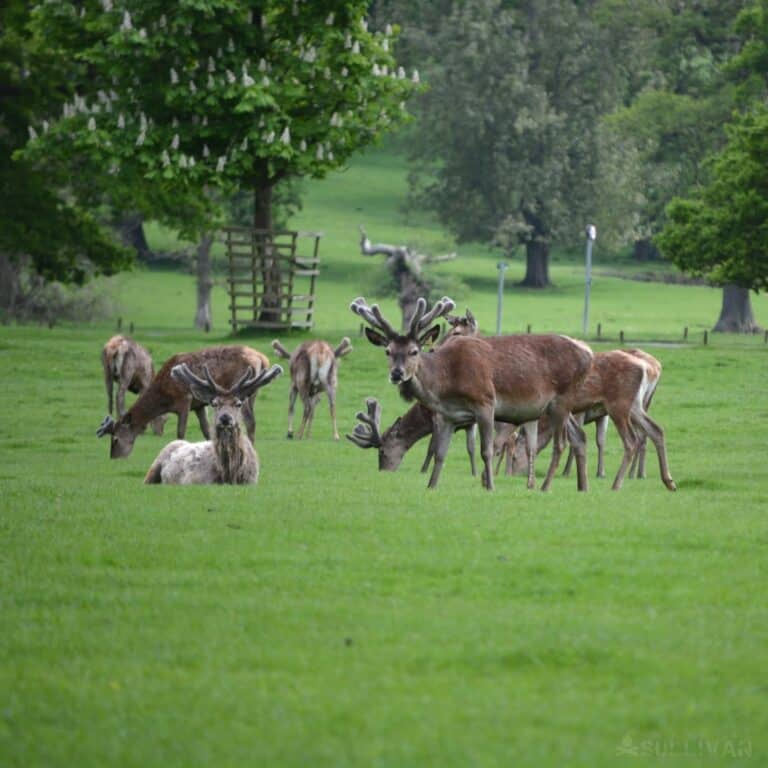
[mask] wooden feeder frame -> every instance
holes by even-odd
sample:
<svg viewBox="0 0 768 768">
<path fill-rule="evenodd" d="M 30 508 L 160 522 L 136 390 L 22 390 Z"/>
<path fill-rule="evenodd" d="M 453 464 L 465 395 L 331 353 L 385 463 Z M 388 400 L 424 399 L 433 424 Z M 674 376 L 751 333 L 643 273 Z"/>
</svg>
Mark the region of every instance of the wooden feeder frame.
<svg viewBox="0 0 768 768">
<path fill-rule="evenodd" d="M 270 329 L 312 329 L 317 276 L 319 272 L 319 240 L 323 233 L 286 230 L 268 230 L 245 227 L 227 227 L 223 229 L 227 260 L 227 283 L 230 300 L 230 323 L 234 333 L 243 328 Z M 279 272 L 278 291 L 265 292 L 264 275 L 278 266 Z M 265 298 L 275 302 L 274 306 L 264 303 Z M 304 250 L 312 255 L 300 255 L 298 250 Z M 263 319 L 263 315 L 272 316 L 269 320 Z"/>
</svg>

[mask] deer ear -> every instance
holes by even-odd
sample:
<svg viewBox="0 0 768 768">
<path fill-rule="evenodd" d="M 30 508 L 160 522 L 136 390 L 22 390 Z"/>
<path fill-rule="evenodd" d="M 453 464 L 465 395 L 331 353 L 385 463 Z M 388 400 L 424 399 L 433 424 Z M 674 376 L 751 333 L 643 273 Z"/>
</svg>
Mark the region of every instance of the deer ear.
<svg viewBox="0 0 768 768">
<path fill-rule="evenodd" d="M 369 327 L 365 327 L 365 333 L 369 341 L 376 346 L 387 347 L 390 341 L 382 334 L 376 331 Z"/>
<path fill-rule="evenodd" d="M 420 347 L 422 347 L 428 344 L 434 344 L 440 335 L 440 325 L 434 325 L 429 329 L 419 338 L 418 342 Z"/>
</svg>

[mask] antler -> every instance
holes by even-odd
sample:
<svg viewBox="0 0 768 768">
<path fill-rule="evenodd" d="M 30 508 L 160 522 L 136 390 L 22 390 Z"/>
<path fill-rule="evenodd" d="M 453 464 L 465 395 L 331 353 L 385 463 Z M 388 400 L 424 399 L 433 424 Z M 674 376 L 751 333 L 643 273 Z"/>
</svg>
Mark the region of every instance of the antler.
<svg viewBox="0 0 768 768">
<path fill-rule="evenodd" d="M 347 434 L 346 437 L 360 448 L 377 448 L 381 446 L 382 440 L 380 430 L 381 406 L 377 399 L 373 398 L 366 398 L 367 414 L 362 412 L 357 412 L 356 417 L 361 423 L 357 424 L 354 429 L 352 434 Z"/>
<path fill-rule="evenodd" d="M 256 390 L 268 384 L 275 378 L 283 373 L 283 368 L 277 364 L 273 364 L 270 368 L 257 374 L 253 367 L 249 366 L 245 374 L 226 394 L 231 396 L 248 397 Z"/>
<path fill-rule="evenodd" d="M 409 328 L 409 335 L 413 337 L 417 337 L 419 333 L 430 325 L 434 320 L 447 314 L 455 308 L 455 302 L 446 296 L 437 301 L 429 312 L 426 312 L 427 301 L 422 296 L 417 300 L 416 307 L 410 321 Z"/>
<path fill-rule="evenodd" d="M 186 363 L 182 363 L 173 367 L 171 371 L 171 377 L 176 380 L 186 385 L 191 389 L 197 390 L 195 396 L 200 395 L 202 400 L 210 400 L 217 394 L 221 394 L 222 390 L 213 379 L 208 367 L 204 365 L 204 372 L 207 380 L 202 379 L 195 374 Z"/>
<path fill-rule="evenodd" d="M 97 437 L 101 438 L 107 434 L 112 434 L 116 423 L 114 419 L 111 415 L 106 415 L 96 432 Z"/>
<path fill-rule="evenodd" d="M 353 348 L 350 341 L 349 337 L 343 337 L 340 343 L 334 350 L 334 356 L 337 358 L 343 357 L 351 352 Z"/>
<path fill-rule="evenodd" d="M 399 334 L 391 324 L 384 318 L 378 305 L 369 306 L 364 297 L 357 297 L 350 305 L 350 309 L 364 319 L 371 326 L 381 331 L 390 339 L 397 337 Z"/>
</svg>

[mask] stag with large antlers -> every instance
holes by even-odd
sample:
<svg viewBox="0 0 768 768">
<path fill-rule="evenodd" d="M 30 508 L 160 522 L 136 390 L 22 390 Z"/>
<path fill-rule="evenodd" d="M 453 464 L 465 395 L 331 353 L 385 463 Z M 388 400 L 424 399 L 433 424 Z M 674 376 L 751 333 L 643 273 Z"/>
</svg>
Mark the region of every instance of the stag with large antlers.
<svg viewBox="0 0 768 768">
<path fill-rule="evenodd" d="M 185 363 L 198 375 L 203 374 L 203 367 L 207 365 L 222 387 L 230 386 L 241 377 L 249 365 L 258 373 L 267 368 L 269 364 L 267 357 L 255 349 L 244 346 L 215 346 L 192 352 L 174 355 L 163 365 L 150 386 L 135 402 L 132 407 L 116 420 L 108 415 L 103 421 L 96 434 L 100 437 L 111 435 L 110 455 L 112 459 L 127 457 L 132 451 L 136 439 L 153 419 L 167 413 L 178 414 L 177 439 L 184 439 L 190 410 L 195 411 L 204 437 L 211 438 L 205 410 L 206 404 L 190 394 L 190 389 L 170 376 L 174 366 Z M 253 410 L 254 393 L 247 401 L 243 413 L 249 437 L 253 440 L 255 429 Z"/>
<path fill-rule="evenodd" d="M 429 354 L 422 354 L 422 348 L 437 339 L 441 328 L 431 323 L 454 308 L 455 303 L 445 296 L 427 312 L 426 300 L 420 298 L 406 333 L 399 333 L 383 316 L 377 305 L 369 306 L 362 297 L 352 302 L 351 309 L 368 323 L 365 333 L 372 344 L 386 348 L 390 380 L 406 399 L 416 399 L 433 412 L 436 456 L 428 487 L 436 487 L 454 429 L 477 422 L 484 465 L 482 481 L 486 489 L 493 490 L 493 420 L 532 425 L 527 434 L 533 435 L 530 455 L 534 456 L 536 422 L 544 412 L 552 417 L 558 443 L 565 444 L 566 428 L 577 452 L 578 488 L 585 491 L 587 486 L 584 432 L 568 421 L 569 411 L 563 403 L 589 370 L 593 354 L 585 344 L 560 335 L 525 335 L 482 338 L 458 337 Z M 529 487 L 533 487 L 535 479 L 532 470 L 529 474 Z"/>
<path fill-rule="evenodd" d="M 334 440 L 339 440 L 336 418 L 336 391 L 338 384 L 338 360 L 353 350 L 349 338 L 345 337 L 335 349 L 323 340 L 313 340 L 304 342 L 292 353 L 288 352 L 279 340 L 273 340 L 272 347 L 278 355 L 290 361 L 291 390 L 289 395 L 288 438 L 293 438 L 293 421 L 296 399 L 300 395 L 303 405 L 303 415 L 300 427 L 296 437 L 301 440 L 306 430 L 306 437 L 309 438 L 315 410 L 323 391 L 328 397 Z"/>
<path fill-rule="evenodd" d="M 214 410 L 214 429 L 210 440 L 193 443 L 183 440 L 176 440 L 166 445 L 149 468 L 144 480 L 144 484 L 255 484 L 258 480 L 260 466 L 258 456 L 251 442 L 243 432 L 243 407 L 258 389 L 266 385 L 283 372 L 279 364 L 257 374 L 251 366 L 233 386 L 225 389 L 216 382 L 207 366 L 203 367 L 205 380 L 194 374 L 187 364 L 173 366 L 171 373 L 172 378 L 188 388 L 196 400 L 210 404 Z"/>
</svg>

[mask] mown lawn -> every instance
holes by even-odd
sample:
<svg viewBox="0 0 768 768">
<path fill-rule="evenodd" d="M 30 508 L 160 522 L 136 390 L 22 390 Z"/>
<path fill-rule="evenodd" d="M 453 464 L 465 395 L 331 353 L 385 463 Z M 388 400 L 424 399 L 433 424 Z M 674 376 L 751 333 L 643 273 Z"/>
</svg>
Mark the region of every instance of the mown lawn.
<svg viewBox="0 0 768 768">
<path fill-rule="evenodd" d="M 141 437 L 130 459 L 112 462 L 94 433 L 106 409 L 98 355 L 115 322 L 52 328 L 0 326 L 0 765 L 7 766 L 564 766 L 613 766 L 656 757 L 668 765 L 768 764 L 768 541 L 766 455 L 768 350 L 761 337 L 699 339 L 716 318 L 720 297 L 710 289 L 598 278 L 593 289 L 593 318 L 616 343 L 619 328 L 662 360 L 665 369 L 652 412 L 665 429 L 676 495 L 663 489 L 652 451 L 646 481 L 628 480 L 619 494 L 608 489 L 621 455 L 615 432 L 609 432 L 608 477 L 578 495 L 574 479 L 557 478 L 551 493 L 527 492 L 521 478 L 500 478 L 492 495 L 470 477 L 461 439 L 455 440 L 438 489 L 429 493 L 419 467 L 427 445 L 416 446 L 397 474 L 378 473 L 375 454 L 332 440 L 326 403 L 320 405 L 311 441 L 285 440 L 288 381 L 283 376 L 257 397 L 257 442 L 263 473 L 258 487 L 147 488 L 140 483 L 148 465 L 176 428 L 172 418 L 165 438 Z M 384 355 L 361 338 L 347 303 L 364 290 L 371 267 L 357 252 L 358 223 L 376 239 L 418 242 L 441 251 L 453 247 L 434 223 L 402 214 L 403 167 L 376 153 L 337 177 L 310 187 L 298 227 L 323 230 L 328 279 L 320 284 L 317 336 L 352 336 L 355 349 L 340 365 L 339 430 L 349 431 L 366 395 L 382 400 L 386 425 L 406 408 L 386 380 Z M 194 308 L 191 276 L 146 269 L 111 281 L 124 320 L 160 361 L 174 352 L 228 340 L 224 293 L 217 294 L 214 332 L 209 337 L 189 329 Z M 576 265 L 554 265 L 555 288 L 541 295 L 508 288 L 504 329 L 579 332 L 582 290 Z M 462 300 L 493 331 L 497 255 L 467 246 L 448 267 L 470 285 Z M 689 344 L 656 346 L 654 340 L 679 341 L 684 324 L 692 329 Z M 267 352 L 271 336 L 251 335 L 245 340 Z M 757 319 L 768 322 L 766 299 L 756 298 Z M 290 334 L 289 348 L 305 336 Z"/>
</svg>

